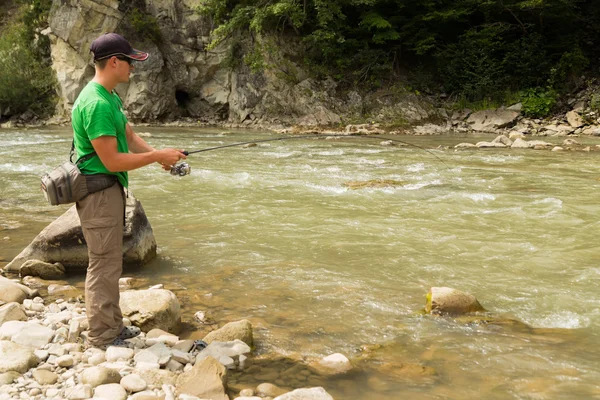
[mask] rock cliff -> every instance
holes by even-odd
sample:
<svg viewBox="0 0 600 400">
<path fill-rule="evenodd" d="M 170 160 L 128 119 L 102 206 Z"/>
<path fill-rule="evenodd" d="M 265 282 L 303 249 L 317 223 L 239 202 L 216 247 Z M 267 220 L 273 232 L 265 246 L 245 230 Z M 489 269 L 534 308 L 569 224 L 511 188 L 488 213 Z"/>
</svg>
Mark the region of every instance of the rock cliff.
<svg viewBox="0 0 600 400">
<path fill-rule="evenodd" d="M 363 115 L 365 106 L 370 100 L 355 92 L 340 93 L 336 84 L 331 80 L 318 81 L 309 77 L 293 60 L 298 47 L 286 42 L 286 38 L 238 38 L 238 46 L 247 46 L 252 39 L 270 43 L 276 51 L 269 53 L 265 68 L 255 73 L 244 63 L 231 59 L 239 56 L 231 43 L 225 43 L 213 50 L 206 50 L 212 23 L 194 11 L 200 1 L 150 0 L 130 2 L 114 0 L 54 0 L 49 19 L 49 28 L 42 32 L 51 39 L 51 52 L 53 67 L 59 82 L 59 102 L 57 116 L 68 120 L 72 105 L 79 92 L 91 78 L 94 72 L 89 46 L 94 39 L 105 32 L 118 32 L 127 37 L 134 47 L 150 52 L 151 56 L 147 62 L 137 63 L 129 84 L 120 86 L 116 89 L 124 101 L 130 119 L 136 121 L 164 121 L 188 117 L 200 122 L 234 126 L 274 127 L 292 125 L 310 126 L 321 125 L 337 125 Z M 371 99 L 381 110 L 379 117 L 410 123 L 426 119 L 434 108 L 412 96 L 398 102 L 381 99 Z M 128 23 L 133 4 L 143 9 L 144 15 L 156 22 L 160 37 L 144 40 Z"/>
</svg>

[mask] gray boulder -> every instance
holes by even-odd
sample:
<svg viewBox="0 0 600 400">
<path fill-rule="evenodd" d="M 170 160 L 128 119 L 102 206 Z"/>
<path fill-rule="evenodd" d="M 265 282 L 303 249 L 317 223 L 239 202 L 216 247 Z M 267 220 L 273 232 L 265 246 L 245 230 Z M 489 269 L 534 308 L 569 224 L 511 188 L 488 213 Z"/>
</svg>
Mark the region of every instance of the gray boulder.
<svg viewBox="0 0 600 400">
<path fill-rule="evenodd" d="M 74 205 L 61 216 L 49 225 L 16 257 L 5 267 L 5 271 L 19 273 L 22 266 L 29 260 L 40 260 L 47 263 L 61 263 L 65 268 L 67 272 L 86 270 L 88 263 L 87 248 L 76 209 Z M 123 243 L 123 264 L 137 266 L 145 264 L 156 256 L 156 244 L 152 229 L 140 202 L 130 192 L 127 200 L 126 215 L 126 222 Z"/>
<path fill-rule="evenodd" d="M 482 131 L 487 132 L 494 131 L 499 128 L 509 127 L 514 125 L 519 115 L 519 112 L 508 110 L 496 109 L 498 110 L 485 110 L 476 112 L 470 115 L 466 122 L 470 124 L 472 129 L 476 131 Z"/>
<path fill-rule="evenodd" d="M 47 263 L 43 261 L 37 260 L 28 260 L 21 266 L 19 272 L 21 277 L 28 276 L 35 276 L 39 277 L 43 279 L 60 279 L 65 276 L 65 269 L 63 265 L 59 263 Z"/>
<path fill-rule="evenodd" d="M 121 292 L 120 299 L 120 306 L 124 317 L 128 318 L 133 324 L 139 327 L 145 332 L 158 328 L 175 334 L 179 331 L 181 319 L 180 305 L 176 296 L 171 291 L 160 289 L 128 291 Z"/>
</svg>

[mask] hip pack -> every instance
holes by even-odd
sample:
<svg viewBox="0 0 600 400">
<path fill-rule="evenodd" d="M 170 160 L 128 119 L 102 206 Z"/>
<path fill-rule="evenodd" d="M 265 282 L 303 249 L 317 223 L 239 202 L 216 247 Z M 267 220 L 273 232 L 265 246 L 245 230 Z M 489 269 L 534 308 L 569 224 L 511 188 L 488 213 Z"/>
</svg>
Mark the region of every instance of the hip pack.
<svg viewBox="0 0 600 400">
<path fill-rule="evenodd" d="M 41 188 L 47 201 L 52 205 L 70 204 L 82 200 L 89 194 L 97 192 L 113 186 L 118 180 L 115 175 L 103 174 L 86 175 L 82 174 L 77 165 L 97 154 L 95 152 L 79 158 L 75 163 L 68 161 L 41 177 Z M 70 155 L 73 155 L 73 147 Z"/>
</svg>

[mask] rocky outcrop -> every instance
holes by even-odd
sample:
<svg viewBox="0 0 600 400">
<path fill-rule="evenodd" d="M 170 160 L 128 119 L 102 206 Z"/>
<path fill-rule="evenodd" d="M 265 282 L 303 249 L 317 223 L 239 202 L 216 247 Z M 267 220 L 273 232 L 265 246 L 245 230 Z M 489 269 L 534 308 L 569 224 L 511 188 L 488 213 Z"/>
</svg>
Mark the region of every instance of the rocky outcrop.
<svg viewBox="0 0 600 400">
<path fill-rule="evenodd" d="M 18 273 L 27 260 L 40 260 L 47 263 L 61 263 L 67 271 L 86 270 L 88 263 L 87 248 L 76 209 L 74 205 L 61 216 L 49 225 L 16 257 L 5 267 L 6 271 Z M 156 256 L 156 244 L 152 229 L 140 202 L 130 192 L 127 200 L 126 215 L 126 220 L 123 243 L 123 261 L 125 265 L 143 265 Z"/>
<path fill-rule="evenodd" d="M 339 125 L 343 119 L 352 119 L 367 112 L 371 121 L 391 121 L 409 123 L 427 120 L 436 112 L 429 102 L 410 92 L 402 94 L 378 93 L 361 96 L 357 91 L 340 92 L 337 83 L 331 79 L 318 80 L 311 78 L 294 59 L 301 58 L 301 44 L 283 38 L 257 36 L 252 40 L 261 42 L 262 46 L 278 50 L 265 53 L 264 68 L 255 72 L 242 62 L 231 65 L 232 43 L 224 42 L 215 49 L 207 50 L 213 23 L 195 12 L 197 4 L 191 1 L 173 2 L 136 2 L 136 6 L 157 22 L 160 32 L 160 40 L 146 40 L 127 24 L 127 14 L 133 8 L 118 0 L 54 0 L 49 18 L 49 27 L 42 32 L 50 38 L 52 65 L 57 77 L 60 101 L 56 115 L 64 121 L 68 120 L 73 102 L 94 73 L 89 46 L 94 39 L 105 32 L 123 33 L 135 47 L 151 53 L 148 61 L 135 64 L 135 70 L 129 83 L 121 85 L 116 89 L 123 100 L 129 117 L 133 120 L 151 121 L 187 117 L 196 122 L 227 124 L 231 126 L 302 126 Z M 243 39 L 235 46 L 249 52 L 254 44 Z"/>
</svg>

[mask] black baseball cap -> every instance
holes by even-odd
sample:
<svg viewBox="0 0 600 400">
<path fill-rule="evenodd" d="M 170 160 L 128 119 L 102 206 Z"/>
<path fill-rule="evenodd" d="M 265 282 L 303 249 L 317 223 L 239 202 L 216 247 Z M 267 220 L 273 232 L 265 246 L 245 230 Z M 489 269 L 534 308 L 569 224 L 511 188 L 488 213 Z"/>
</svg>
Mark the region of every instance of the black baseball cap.
<svg viewBox="0 0 600 400">
<path fill-rule="evenodd" d="M 133 49 L 129 42 L 125 38 L 118 34 L 114 33 L 106 33 L 93 41 L 90 47 L 90 51 L 94 54 L 94 61 L 97 61 L 109 58 L 113 56 L 117 56 L 126 57 L 132 60 L 139 61 L 145 61 L 149 57 L 148 53 Z"/>
</svg>

